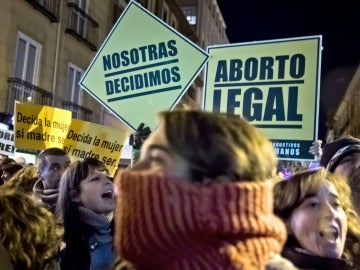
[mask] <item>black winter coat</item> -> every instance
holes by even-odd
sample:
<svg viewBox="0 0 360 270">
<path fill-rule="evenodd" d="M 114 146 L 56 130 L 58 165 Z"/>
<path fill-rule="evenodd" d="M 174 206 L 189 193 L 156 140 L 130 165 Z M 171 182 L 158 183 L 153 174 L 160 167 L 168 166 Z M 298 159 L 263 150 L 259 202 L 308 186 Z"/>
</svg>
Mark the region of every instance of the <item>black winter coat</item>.
<svg viewBox="0 0 360 270">
<path fill-rule="evenodd" d="M 284 247 L 282 254 L 282 256 L 290 261 L 297 267 L 302 270 L 324 270 L 328 269 L 335 270 L 357 270 L 354 268 L 348 264 L 344 260 L 340 259 L 327 258 L 323 257 L 310 255 L 303 252 L 297 248 L 288 247 Z"/>
</svg>

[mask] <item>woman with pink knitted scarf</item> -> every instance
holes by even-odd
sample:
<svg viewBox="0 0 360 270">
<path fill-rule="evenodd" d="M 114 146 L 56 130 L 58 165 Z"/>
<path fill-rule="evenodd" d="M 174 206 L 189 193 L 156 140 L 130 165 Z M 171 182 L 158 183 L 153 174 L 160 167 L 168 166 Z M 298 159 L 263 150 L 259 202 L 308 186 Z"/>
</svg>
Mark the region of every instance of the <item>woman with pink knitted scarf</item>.
<svg viewBox="0 0 360 270">
<path fill-rule="evenodd" d="M 119 255 L 130 263 L 136 269 L 182 269 L 264 269 L 272 255 L 280 253 L 286 238 L 286 230 L 284 224 L 273 213 L 273 199 L 272 184 L 270 180 L 272 169 L 277 165 L 277 158 L 271 143 L 259 130 L 244 120 L 238 117 L 199 111 L 176 110 L 160 113 L 160 125 L 147 139 L 142 147 L 139 161 L 129 170 L 120 170 L 115 177 L 115 185 L 118 191 L 115 219 L 115 245 Z"/>
</svg>

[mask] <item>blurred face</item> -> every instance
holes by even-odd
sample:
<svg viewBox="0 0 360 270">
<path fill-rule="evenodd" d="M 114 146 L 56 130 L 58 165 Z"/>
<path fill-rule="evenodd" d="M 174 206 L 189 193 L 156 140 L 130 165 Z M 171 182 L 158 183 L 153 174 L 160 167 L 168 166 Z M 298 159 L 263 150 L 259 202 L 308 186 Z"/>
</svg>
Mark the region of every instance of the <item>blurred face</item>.
<svg viewBox="0 0 360 270">
<path fill-rule="evenodd" d="M 149 170 L 155 172 L 160 172 L 169 177 L 174 177 L 178 179 L 190 179 L 190 175 L 189 166 L 186 160 L 185 160 L 174 152 L 169 145 L 166 138 L 165 131 L 165 127 L 162 122 L 157 129 L 146 139 L 142 147 L 141 151 L 141 155 L 139 161 L 134 165 L 132 169 L 138 171 L 145 170 Z"/>
<path fill-rule="evenodd" d="M 360 169 L 360 152 L 355 152 L 342 158 L 342 159 L 333 172 L 344 177 L 349 180 L 350 175 L 355 171 L 355 170 Z"/>
<path fill-rule="evenodd" d="M 0 164 L 1 166 L 3 162 L 6 158 L 6 156 L 0 154 Z"/>
<path fill-rule="evenodd" d="M 3 170 L 1 177 L 1 178 L 3 181 L 7 181 L 12 175 L 11 173 L 4 171 Z"/>
<path fill-rule="evenodd" d="M 91 209 L 95 212 L 101 214 L 106 214 L 114 210 L 115 204 L 115 199 L 113 184 L 106 173 L 102 172 L 92 169 L 90 169 L 88 176 L 80 182 L 80 192 L 78 200 L 84 207 Z"/>
<path fill-rule="evenodd" d="M 338 258 L 342 255 L 344 248 L 345 240 L 347 232 L 347 220 L 346 215 L 339 201 L 338 194 L 334 186 L 329 181 L 323 186 L 321 187 L 317 194 L 308 198 L 292 212 L 289 221 L 289 232 L 293 234 L 303 248 L 317 256 L 325 257 Z"/>
<path fill-rule="evenodd" d="M 44 185 L 44 189 L 56 189 L 58 188 L 61 176 L 64 171 L 70 164 L 70 160 L 68 156 L 64 155 L 65 156 L 48 155 L 46 156 L 45 156 L 44 160 L 46 164 L 42 169 L 39 169 L 39 177 L 42 181 Z"/>
</svg>

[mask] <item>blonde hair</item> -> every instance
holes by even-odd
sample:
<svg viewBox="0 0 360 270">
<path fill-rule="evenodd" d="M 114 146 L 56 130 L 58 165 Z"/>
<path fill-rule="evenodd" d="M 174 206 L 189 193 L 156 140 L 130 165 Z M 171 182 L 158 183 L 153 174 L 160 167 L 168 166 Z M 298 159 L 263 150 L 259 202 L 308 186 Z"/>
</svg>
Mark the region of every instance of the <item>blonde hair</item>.
<svg viewBox="0 0 360 270">
<path fill-rule="evenodd" d="M 30 165 L 26 167 L 25 167 L 19 171 L 14 174 L 9 180 L 4 183 L 4 187 L 16 189 L 26 193 L 32 193 L 33 191 L 33 187 L 35 183 L 38 179 L 37 169 L 34 165 Z"/>
<path fill-rule="evenodd" d="M 52 213 L 39 205 L 28 195 L 15 189 L 0 187 L 0 242 L 8 252 L 12 263 L 15 269 L 23 269 L 34 270 L 50 268 L 55 265 L 58 259 L 57 255 L 60 249 L 60 245 L 63 231 L 56 226 Z"/>
<path fill-rule="evenodd" d="M 286 222 L 290 218 L 292 211 L 298 207 L 310 194 L 316 194 L 323 185 L 328 181 L 333 184 L 337 191 L 339 196 L 339 200 L 348 220 L 348 230 L 343 255 L 342 257 L 352 262 L 360 255 L 359 245 L 360 241 L 360 219 L 355 210 L 351 200 L 350 193 L 351 193 L 349 185 L 343 177 L 334 174 L 323 168 L 316 170 L 309 170 L 294 174 L 289 179 L 277 183 L 274 188 L 274 212 Z"/>
<path fill-rule="evenodd" d="M 170 112 L 162 112 L 160 115 L 160 121 L 164 121 L 167 140 L 171 148 L 179 155 L 188 161 L 192 175 L 193 181 L 200 181 L 205 177 L 213 179 L 219 176 L 224 176 L 233 181 L 255 181 L 264 180 L 271 177 L 273 168 L 277 165 L 277 158 L 273 147 L 270 141 L 257 128 L 238 116 L 232 116 L 195 110 L 175 110 Z"/>
</svg>

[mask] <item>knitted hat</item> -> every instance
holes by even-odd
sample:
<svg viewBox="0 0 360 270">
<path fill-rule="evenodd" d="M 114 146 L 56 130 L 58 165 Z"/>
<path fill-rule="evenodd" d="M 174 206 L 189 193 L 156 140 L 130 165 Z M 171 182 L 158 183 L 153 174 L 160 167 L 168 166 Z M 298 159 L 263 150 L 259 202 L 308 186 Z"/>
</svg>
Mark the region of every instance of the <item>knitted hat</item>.
<svg viewBox="0 0 360 270">
<path fill-rule="evenodd" d="M 351 154 L 355 152 L 360 152 L 360 140 L 351 136 L 346 136 L 348 137 L 341 138 L 333 142 L 329 143 L 324 146 L 323 153 L 320 161 L 320 165 L 327 168 L 329 171 L 333 172 L 341 160 L 346 156 Z"/>
<path fill-rule="evenodd" d="M 273 198 L 272 185 L 269 181 L 224 183 L 216 183 L 209 185 L 199 185 L 185 181 L 181 182 L 160 175 L 122 170 L 115 178 L 115 185 L 119 191 L 117 202 L 115 218 L 115 234 L 114 243 L 121 257 L 132 263 L 138 269 L 245 269 L 250 270 L 257 269 L 265 269 L 265 265 L 272 254 L 281 252 L 286 236 L 285 224 L 273 214 Z"/>
</svg>

